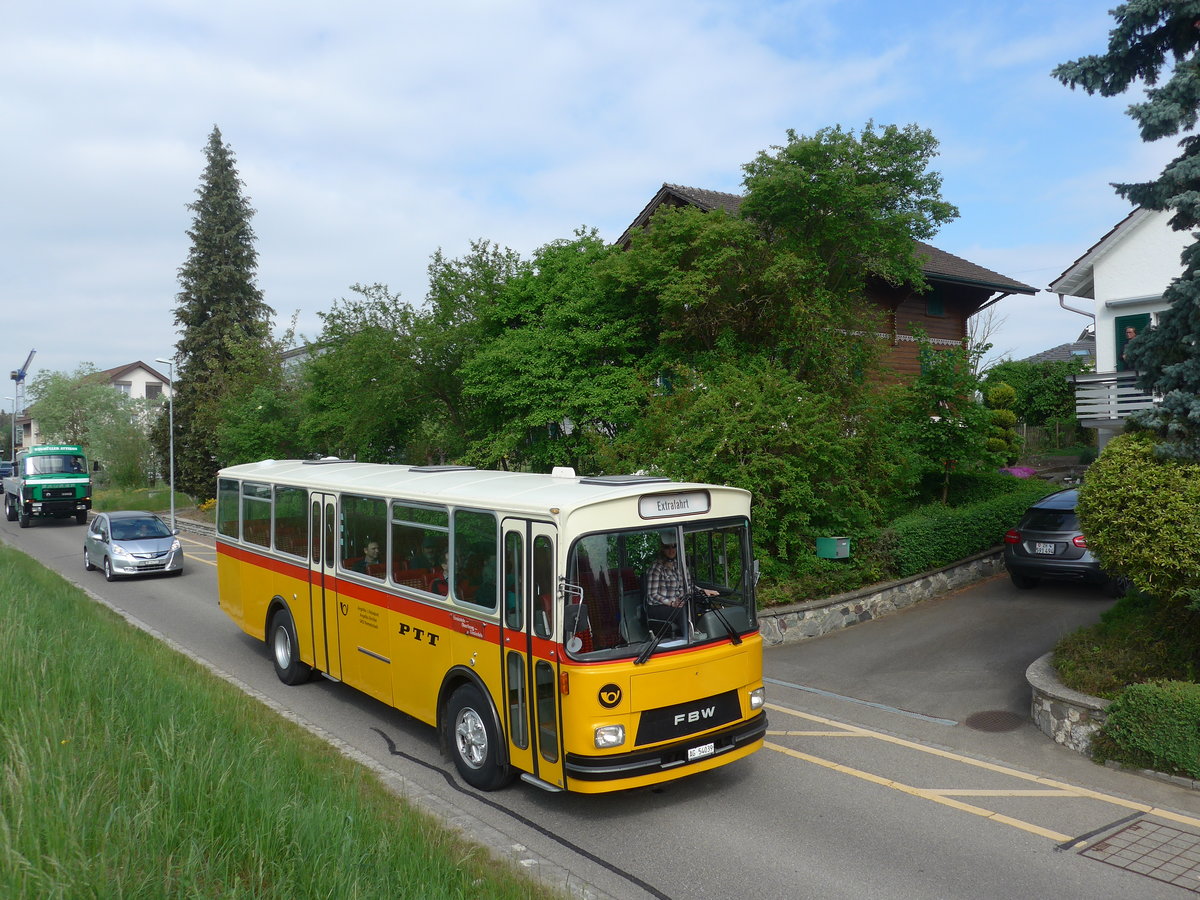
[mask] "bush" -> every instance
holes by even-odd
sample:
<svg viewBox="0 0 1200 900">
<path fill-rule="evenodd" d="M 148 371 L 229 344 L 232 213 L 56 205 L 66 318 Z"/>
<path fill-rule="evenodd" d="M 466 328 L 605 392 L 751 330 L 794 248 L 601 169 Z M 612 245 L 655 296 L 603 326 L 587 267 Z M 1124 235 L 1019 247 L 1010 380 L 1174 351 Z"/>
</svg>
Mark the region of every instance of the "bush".
<svg viewBox="0 0 1200 900">
<path fill-rule="evenodd" d="M 1046 486 L 1046 482 L 1020 478 L 998 471 L 952 473 L 946 505 L 956 507 L 1014 494 L 1037 497 L 1045 495 L 1030 487 L 1031 482 Z M 923 504 L 935 502 L 941 497 L 942 473 L 929 473 L 922 478 L 919 487 L 919 502 Z M 1038 489 L 1050 493 L 1054 487 Z"/>
<path fill-rule="evenodd" d="M 896 575 L 905 577 L 943 566 L 993 547 L 1000 543 L 1005 532 L 1016 524 L 1027 507 L 1037 499 L 1057 490 L 1056 486 L 1039 480 L 1021 479 L 1004 476 L 1022 487 L 1004 495 L 958 507 L 950 507 L 932 503 L 894 521 L 880 538 L 893 546 L 892 557 Z"/>
<path fill-rule="evenodd" d="M 1160 681 L 1130 685 L 1108 708 L 1106 722 L 1093 744 L 1093 757 L 1100 762 L 1109 759 L 1128 765 L 1200 778 L 1200 685 L 1188 682 Z"/>
<path fill-rule="evenodd" d="M 1096 462 L 1089 467 L 1080 495 L 1078 509 L 1082 530 L 1088 537 L 1089 546 L 1106 570 L 1124 575 L 1140 589 L 1169 600 L 1195 596 L 1200 587 L 1200 463 L 1156 459 L 1153 454 L 1154 438 L 1148 431 L 1123 434 L 1110 441 Z"/>
<path fill-rule="evenodd" d="M 1200 671 L 1200 614 L 1189 610 L 1181 604 L 1166 601 L 1133 589 L 1104 613 L 1097 624 L 1080 629 L 1061 639 L 1055 649 L 1054 664 L 1063 683 L 1070 688 L 1092 696 L 1115 700 L 1128 684 L 1154 680 L 1193 680 Z"/>
</svg>

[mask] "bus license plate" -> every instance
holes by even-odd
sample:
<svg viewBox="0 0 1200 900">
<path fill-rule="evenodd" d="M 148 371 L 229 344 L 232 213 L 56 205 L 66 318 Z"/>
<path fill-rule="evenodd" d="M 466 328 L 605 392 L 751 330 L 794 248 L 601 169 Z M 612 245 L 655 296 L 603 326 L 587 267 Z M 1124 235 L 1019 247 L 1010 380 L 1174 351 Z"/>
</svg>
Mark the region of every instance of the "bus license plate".
<svg viewBox="0 0 1200 900">
<path fill-rule="evenodd" d="M 715 744 L 711 742 L 706 744 L 689 749 L 687 754 L 689 762 L 704 758 L 713 755 L 715 751 Z"/>
<path fill-rule="evenodd" d="M 1055 551 L 1055 546 L 1053 543 L 1037 542 L 1035 545 L 1035 553 L 1041 555 L 1053 555 Z"/>
</svg>

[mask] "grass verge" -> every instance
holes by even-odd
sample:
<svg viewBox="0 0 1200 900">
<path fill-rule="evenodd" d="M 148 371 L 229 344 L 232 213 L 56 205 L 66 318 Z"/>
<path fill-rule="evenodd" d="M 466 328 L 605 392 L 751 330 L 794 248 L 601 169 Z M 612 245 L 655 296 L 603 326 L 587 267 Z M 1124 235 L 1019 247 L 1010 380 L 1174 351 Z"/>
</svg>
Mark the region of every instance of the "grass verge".
<svg viewBox="0 0 1200 900">
<path fill-rule="evenodd" d="M 385 790 L 373 774 L 95 603 L 63 579 L 9 547 L 0 545 L 0 654 L 6 669 L 0 692 L 0 896 L 12 898 L 148 897 L 291 898 L 295 897 L 550 898 L 558 895 L 490 856 Z"/>
</svg>

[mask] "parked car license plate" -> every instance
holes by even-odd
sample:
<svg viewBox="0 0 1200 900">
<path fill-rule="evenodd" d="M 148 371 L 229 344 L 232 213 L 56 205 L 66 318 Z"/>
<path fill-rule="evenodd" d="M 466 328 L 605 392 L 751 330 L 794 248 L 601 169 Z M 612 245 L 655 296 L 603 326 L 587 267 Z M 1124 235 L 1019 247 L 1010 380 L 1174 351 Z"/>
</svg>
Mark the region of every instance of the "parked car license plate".
<svg viewBox="0 0 1200 900">
<path fill-rule="evenodd" d="M 1055 551 L 1055 544 L 1051 542 L 1036 542 L 1034 549 L 1035 553 L 1041 555 L 1053 555 Z"/>
<path fill-rule="evenodd" d="M 694 748 L 689 748 L 687 756 L 689 761 L 697 760 L 712 755 L 715 751 L 715 744 L 711 742 Z"/>
</svg>

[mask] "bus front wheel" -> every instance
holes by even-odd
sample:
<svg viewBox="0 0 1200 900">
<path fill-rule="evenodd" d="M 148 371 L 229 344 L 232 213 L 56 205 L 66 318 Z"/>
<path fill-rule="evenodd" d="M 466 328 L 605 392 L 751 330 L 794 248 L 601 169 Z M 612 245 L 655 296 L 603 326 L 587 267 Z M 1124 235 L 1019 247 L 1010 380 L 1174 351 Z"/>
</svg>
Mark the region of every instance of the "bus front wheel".
<svg viewBox="0 0 1200 900">
<path fill-rule="evenodd" d="M 447 724 L 450 750 L 457 770 L 465 782 L 480 790 L 491 791 L 503 787 L 511 778 L 510 768 L 499 763 L 500 753 L 499 738 L 484 697 L 475 685 L 465 684 L 456 689 L 451 696 L 447 705 Z"/>
<path fill-rule="evenodd" d="M 311 677 L 312 668 L 300 660 L 295 627 L 290 613 L 284 608 L 274 613 L 268 631 L 268 640 L 271 648 L 274 667 L 278 677 L 284 684 L 293 685 L 303 683 Z"/>
</svg>

